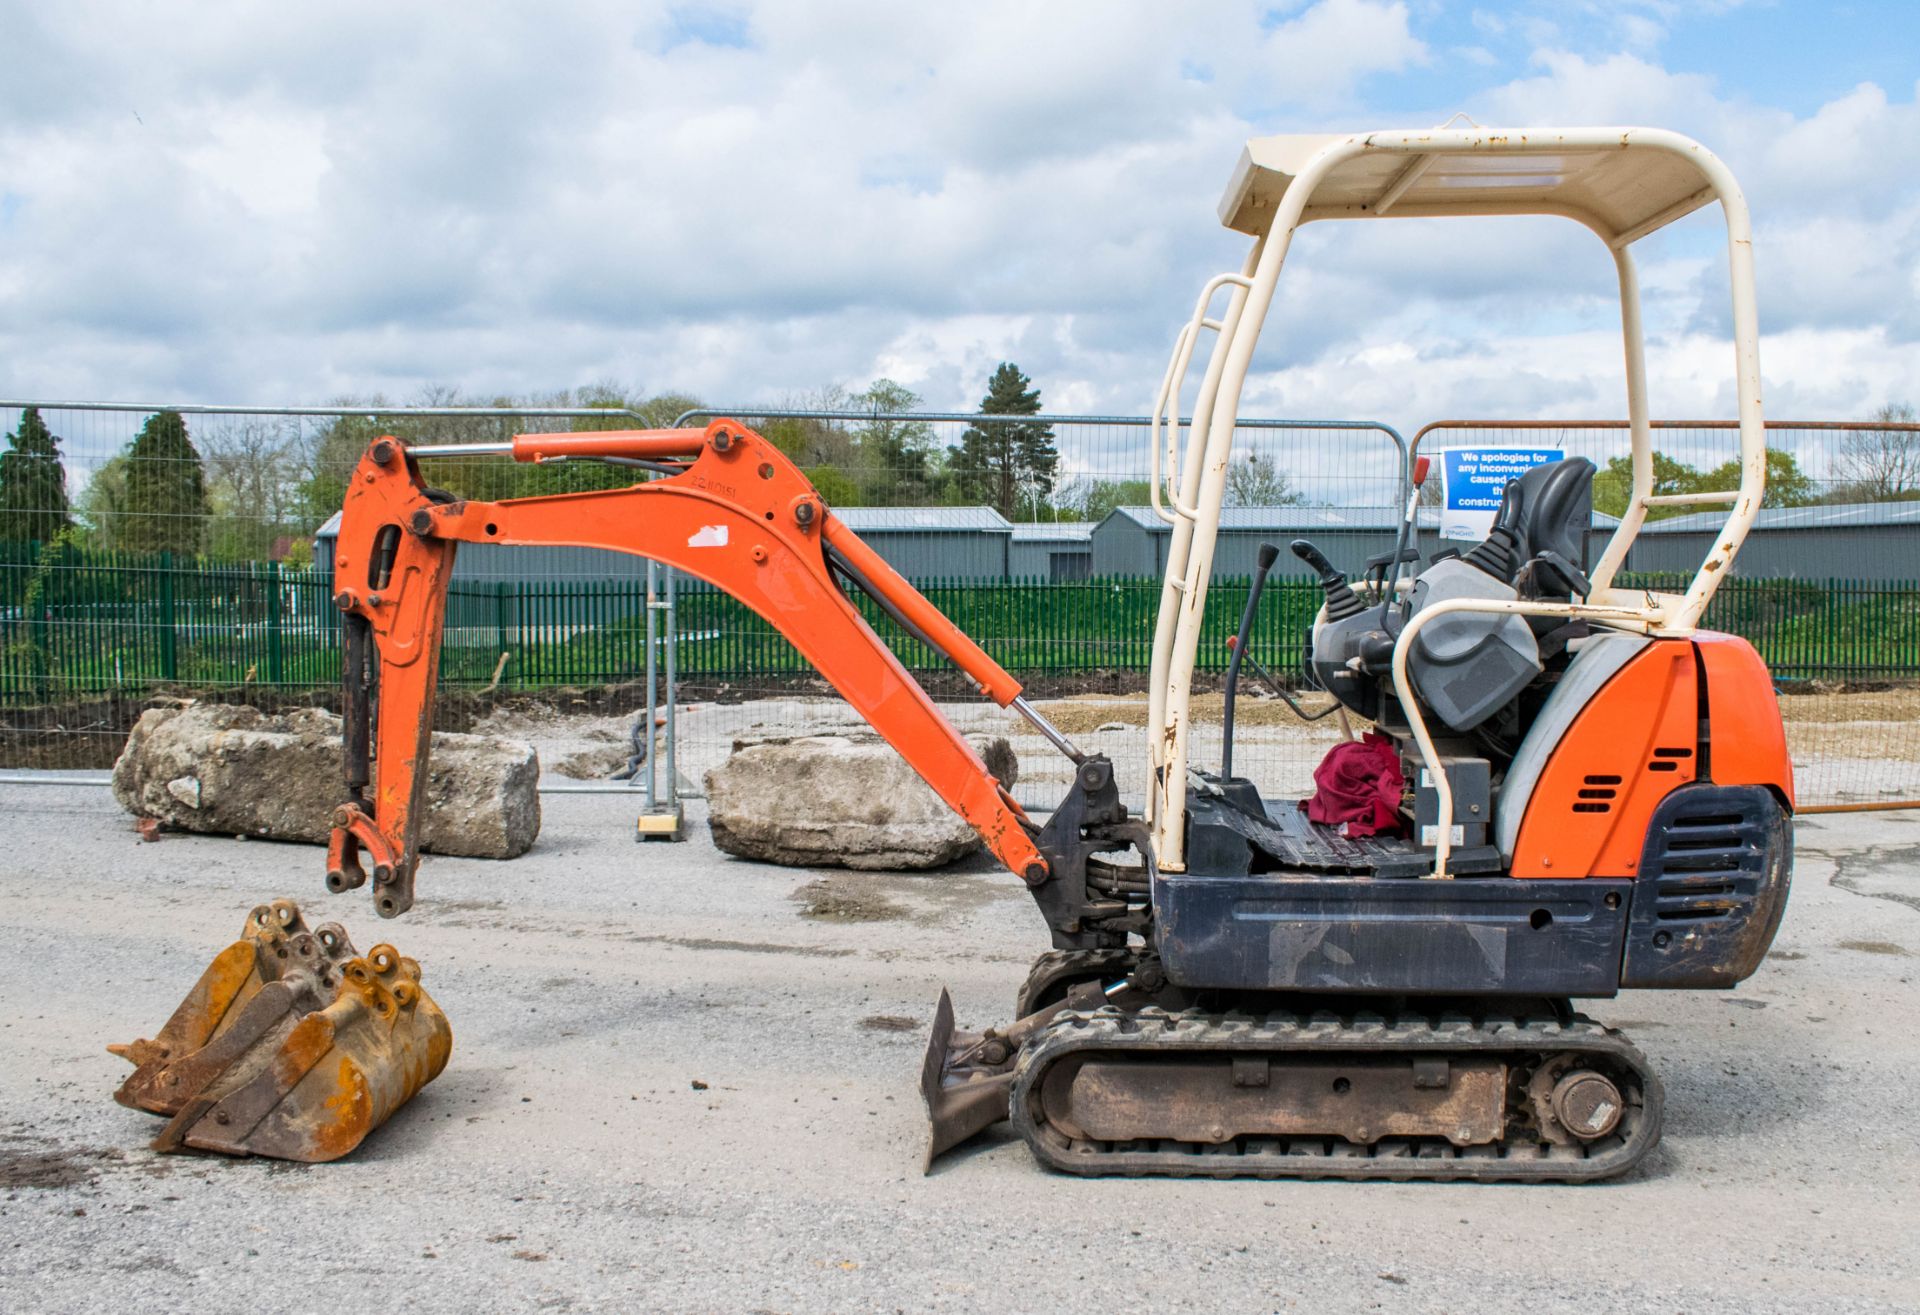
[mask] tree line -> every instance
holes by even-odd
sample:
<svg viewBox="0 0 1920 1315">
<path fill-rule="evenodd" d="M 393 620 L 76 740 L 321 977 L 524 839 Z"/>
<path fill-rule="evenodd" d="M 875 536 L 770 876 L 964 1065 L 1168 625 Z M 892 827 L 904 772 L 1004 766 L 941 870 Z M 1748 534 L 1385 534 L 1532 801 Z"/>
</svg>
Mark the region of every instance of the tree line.
<svg viewBox="0 0 1920 1315">
<path fill-rule="evenodd" d="M 414 444 L 498 441 L 541 424 L 537 417 L 437 417 L 379 413 L 386 399 L 344 399 L 339 406 L 367 406 L 370 413 L 317 418 L 187 416 L 168 410 L 150 416 L 127 446 L 96 468 L 70 503 L 61 443 L 37 408 L 26 408 L 0 459 L 0 543 L 71 542 L 102 551 L 208 556 L 223 560 L 310 559 L 310 537 L 341 505 L 351 468 L 373 439 L 388 433 Z M 858 392 L 836 387 L 790 399 L 777 409 L 865 411 L 860 421 L 770 417 L 761 430 L 807 472 L 830 505 L 992 505 L 1008 516 L 1058 516 L 1059 456 L 1053 431 L 1045 422 L 1017 420 L 970 425 L 951 446 L 941 447 L 932 424 L 900 417 L 924 406 L 912 389 L 884 377 Z M 436 461 L 430 474 L 436 484 L 462 497 L 495 499 L 626 486 L 637 477 L 631 469 L 584 462 L 526 465 L 495 459 Z M 635 399 L 601 386 L 526 399 L 469 400 L 447 389 L 428 389 L 413 406 L 607 410 L 607 418 L 555 418 L 554 426 L 575 431 L 669 426 L 701 402 L 673 391 Z M 1003 363 L 993 372 L 979 406 L 982 415 L 1039 415 L 1042 394 L 1015 364 Z"/>
<path fill-rule="evenodd" d="M 0 457 L 0 543 L 71 542 L 97 550 L 203 556 L 224 560 L 310 560 L 312 533 L 341 506 L 347 475 L 372 438 L 391 433 L 413 444 L 501 440 L 535 422 L 527 418 L 379 416 L 384 398 L 342 402 L 371 412 L 324 419 L 192 417 L 169 411 L 149 416 L 127 446 L 98 467 L 70 501 L 61 444 L 37 408 L 26 408 Z M 907 386 L 883 377 L 857 392 L 837 387 L 788 398 L 778 410 L 860 411 L 859 420 L 766 417 L 758 427 L 805 471 L 831 506 L 989 506 L 1013 521 L 1100 520 L 1117 507 L 1149 503 L 1147 481 L 1063 475 L 1055 431 L 1043 421 L 1017 418 L 1043 414 L 1041 390 L 1010 361 L 992 371 L 979 413 L 1015 419 L 969 425 L 954 444 L 942 445 L 932 423 L 909 418 L 923 400 Z M 1840 433 L 1829 456 L 1836 479 L 1819 484 L 1785 451 L 1769 450 L 1766 506 L 1920 499 L 1920 433 L 1892 427 Z M 491 499 L 624 486 L 635 478 L 631 469 L 587 463 L 523 465 L 494 458 L 435 462 L 434 482 L 463 497 Z M 588 417 L 553 422 L 575 430 L 669 426 L 701 402 L 675 391 L 635 399 L 603 385 L 534 398 L 475 401 L 445 389 L 428 390 L 414 405 L 579 408 L 609 411 L 604 422 Z M 1303 501 L 1271 454 L 1255 450 L 1236 458 L 1227 471 L 1226 502 L 1229 507 L 1277 507 Z M 1738 487 L 1739 467 L 1734 460 L 1703 470 L 1656 451 L 1655 494 L 1697 493 Z M 1595 509 L 1617 515 L 1624 511 L 1631 485 L 1630 460 L 1611 460 L 1594 479 Z M 1891 427 L 1914 422 L 1912 406 L 1883 406 L 1874 418 Z M 1657 508 L 1654 515 L 1678 515 L 1687 508 Z"/>
<path fill-rule="evenodd" d="M 1834 478 L 1821 482 L 1803 471 L 1792 453 L 1770 447 L 1766 453 L 1766 486 L 1761 505 L 1770 508 L 1831 504 L 1920 500 L 1920 434 L 1905 428 L 1838 430 L 1829 461 Z M 1742 471 L 1737 457 L 1703 471 L 1657 449 L 1652 454 L 1654 496 L 1733 491 L 1739 487 Z M 1632 488 L 1631 457 L 1614 457 L 1594 476 L 1593 499 L 1595 510 L 1619 517 L 1625 512 Z M 1911 405 L 1891 404 L 1880 407 L 1871 420 L 1893 427 L 1915 424 L 1917 414 Z M 1648 520 L 1657 520 L 1703 509 L 1681 505 L 1649 508 Z"/>
</svg>

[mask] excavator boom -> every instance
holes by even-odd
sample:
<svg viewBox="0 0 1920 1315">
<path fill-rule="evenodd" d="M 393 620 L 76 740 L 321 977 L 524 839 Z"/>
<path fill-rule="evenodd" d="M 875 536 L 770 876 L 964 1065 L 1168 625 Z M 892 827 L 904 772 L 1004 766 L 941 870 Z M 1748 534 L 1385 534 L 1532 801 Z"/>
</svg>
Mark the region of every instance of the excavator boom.
<svg viewBox="0 0 1920 1315">
<path fill-rule="evenodd" d="M 590 546 L 631 553 L 666 564 L 720 587 L 775 627 L 981 836 L 1000 861 L 1032 886 L 1046 881 L 1050 867 L 1035 844 L 1033 824 L 841 590 L 840 578 L 867 592 L 904 627 L 952 660 L 997 704 L 1012 707 L 1050 732 L 1021 698 L 1021 685 L 832 515 L 808 480 L 774 444 L 734 420 L 717 420 L 703 429 L 516 436 L 509 448 L 516 461 L 592 458 L 659 469 L 669 476 L 620 489 L 483 502 L 459 500 L 426 485 L 415 456 L 393 437 L 373 442 L 352 473 L 336 547 L 334 588 L 345 623 L 347 800 L 335 811 L 329 845 L 328 884 L 335 892 L 362 885 L 371 871 L 378 913 L 395 917 L 412 903 L 448 582 L 459 542 Z"/>
</svg>

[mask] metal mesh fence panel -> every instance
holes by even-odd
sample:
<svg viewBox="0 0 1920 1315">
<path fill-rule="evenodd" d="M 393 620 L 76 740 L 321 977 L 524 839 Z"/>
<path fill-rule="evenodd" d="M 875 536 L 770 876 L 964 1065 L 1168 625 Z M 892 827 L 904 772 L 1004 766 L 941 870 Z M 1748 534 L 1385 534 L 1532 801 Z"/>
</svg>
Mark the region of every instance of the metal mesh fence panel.
<svg viewBox="0 0 1920 1315">
<path fill-rule="evenodd" d="M 1920 709 L 1920 423 L 1883 420 L 1863 422 L 1768 421 L 1768 487 L 1760 515 L 1702 624 L 1746 637 L 1758 647 L 1775 676 L 1802 804 L 1859 806 L 1920 799 L 1920 739 L 1913 714 Z M 1451 446 L 1551 446 L 1596 462 L 1595 509 L 1618 514 L 1630 490 L 1630 439 L 1625 421 L 1457 421 L 1435 422 L 1414 435 L 1416 452 Z M 1683 590 L 1727 518 L 1725 507 L 1655 507 L 1628 557 L 1620 584 Z M 1670 421 L 1653 423 L 1655 493 L 1695 493 L 1738 486 L 1739 439 L 1735 422 Z"/>
<path fill-rule="evenodd" d="M 1145 417 L 987 417 L 964 414 L 763 411 L 738 408 L 692 412 L 689 421 L 724 414 L 751 424 L 797 457 L 843 519 L 998 661 L 1024 679 L 1030 700 L 1083 748 L 1110 756 L 1124 798 L 1143 804 L 1147 785 L 1146 683 L 1169 533 L 1151 505 L 1153 431 Z M 1405 443 L 1390 427 L 1374 423 L 1246 419 L 1237 428 L 1226 512 L 1197 668 L 1193 736 L 1195 762 L 1219 763 L 1221 714 L 1220 683 L 1260 542 L 1331 534 L 1355 560 L 1390 548 L 1406 481 Z M 771 630 L 699 582 L 682 582 L 677 615 L 683 638 L 677 652 L 685 702 L 677 749 L 691 785 L 744 738 L 805 727 L 851 726 L 854 720 Z M 977 698 L 968 682 L 862 601 L 863 612 L 963 730 L 1007 735 L 1021 763 L 1015 797 L 1032 809 L 1052 808 L 1071 784 L 1071 764 L 1020 719 Z M 1306 727 L 1248 679 L 1241 710 L 1237 766 L 1278 790 L 1309 788 L 1312 769 L 1341 732 L 1331 720 Z M 1251 650 L 1285 679 L 1297 672 L 1301 636 L 1319 604 L 1319 592 L 1289 554 L 1268 589 Z M 1022 434 L 1041 428 L 1055 461 L 1048 471 L 1021 456 Z"/>
<path fill-rule="evenodd" d="M 34 410 L 61 463 L 57 494 L 12 507 L 0 543 L 0 767 L 106 767 L 147 700 L 178 694 L 279 706 L 335 702 L 340 659 L 327 530 L 352 464 L 371 437 L 391 432 L 415 444 L 498 442 L 530 429 L 630 428 L 670 422 L 613 408 L 179 411 L 188 451 L 159 410 L 47 404 Z M 1149 507 L 1148 427 L 1132 417 L 1021 417 L 1025 440 L 995 439 L 994 423 L 963 415 L 762 412 L 729 410 L 782 444 L 854 529 L 1030 688 L 1031 697 L 1083 747 L 1110 754 L 1131 797 L 1145 794 L 1145 682 L 1167 536 Z M 1920 752 L 1909 729 L 1920 663 L 1920 577 L 1901 450 L 1916 426 L 1773 425 L 1778 452 L 1768 509 L 1706 620 L 1756 643 L 1778 677 L 1804 803 L 1920 799 Z M 546 764 L 602 776 L 625 760 L 622 725 L 645 701 L 667 647 L 647 634 L 663 596 L 640 560 L 592 549 L 463 547 L 449 595 L 440 726 L 493 728 L 534 740 Z M 1406 465 L 1389 430 L 1252 420 L 1241 427 L 1196 680 L 1194 762 L 1219 762 L 1219 682 L 1258 543 L 1310 537 L 1348 571 L 1389 548 Z M 680 678 L 679 767 L 689 789 L 743 737 L 851 725 L 853 717 L 773 630 L 710 585 L 679 579 L 671 653 Z M 1066 761 L 864 602 L 867 617 L 963 727 L 1009 734 L 1021 756 L 1023 803 L 1049 807 L 1068 785 Z M 1310 790 L 1311 768 L 1342 732 L 1334 718 L 1306 727 L 1244 675 L 1236 765 L 1274 793 Z M 1536 426 L 1451 421 L 1421 433 L 1418 446 L 1548 444 L 1597 461 L 1599 507 L 1617 495 L 1628 436 L 1617 422 Z M 486 457 L 432 461 L 428 478 L 462 496 L 493 498 L 626 485 L 634 472 L 576 462 L 533 467 Z M 1287 679 L 1319 596 L 1288 555 L 1268 590 L 1251 652 Z M 1628 562 L 1629 580 L 1654 586 L 1697 564 L 1722 513 L 1714 509 L 1654 520 Z M 1660 473 L 1676 491 L 1712 486 L 1738 447 L 1730 428 L 1697 423 L 1659 428 Z M 10 449 L 36 432 L 23 404 L 0 404 Z"/>
</svg>

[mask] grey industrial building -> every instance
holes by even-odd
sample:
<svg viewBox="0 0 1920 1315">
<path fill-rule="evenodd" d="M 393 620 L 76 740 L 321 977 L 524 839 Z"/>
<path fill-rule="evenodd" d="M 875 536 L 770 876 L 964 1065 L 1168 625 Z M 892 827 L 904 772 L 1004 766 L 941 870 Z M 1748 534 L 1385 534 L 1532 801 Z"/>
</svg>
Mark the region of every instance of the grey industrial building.
<svg viewBox="0 0 1920 1315">
<path fill-rule="evenodd" d="M 1015 561 L 1016 528 L 991 507 L 892 508 L 855 507 L 834 510 L 836 515 L 908 579 L 1002 580 L 1032 574 L 1048 579 L 1049 546 L 1040 548 Z M 633 555 L 588 547 L 464 544 L 456 555 L 453 581 L 476 583 L 507 581 L 600 580 L 644 576 L 647 562 Z M 337 512 L 316 531 L 315 565 L 330 571 L 341 517 Z M 1054 528 L 1022 526 L 1021 530 Z M 1088 552 L 1082 534 L 1081 552 Z"/>
<path fill-rule="evenodd" d="M 1316 507 L 1230 508 L 1223 511 L 1214 557 L 1214 576 L 1241 577 L 1252 575 L 1261 543 L 1274 541 L 1283 547 L 1294 538 L 1308 538 L 1340 569 L 1357 576 L 1369 558 L 1392 553 L 1399 530 L 1398 509 L 1382 507 Z M 1108 515 L 1093 532 L 1093 571 L 1096 576 L 1160 577 L 1164 570 L 1171 527 L 1149 507 L 1120 507 Z M 1422 508 L 1419 515 L 1418 545 L 1423 556 L 1458 544 L 1438 539 L 1438 509 Z M 1619 522 L 1615 517 L 1594 513 L 1595 549 Z M 1305 566 L 1288 552 L 1274 569 L 1281 574 L 1306 574 Z"/>
<path fill-rule="evenodd" d="M 916 581 L 1071 581 L 1099 577 L 1158 578 L 1164 569 L 1170 527 L 1147 507 L 1119 507 L 1099 522 L 1011 523 L 990 507 L 853 508 L 834 512 L 901 574 Z M 1749 578 L 1841 579 L 1909 582 L 1920 580 L 1920 502 L 1812 506 L 1762 510 L 1736 562 L 1735 574 Z M 1282 507 L 1225 509 L 1215 553 L 1215 576 L 1244 577 L 1252 572 L 1260 543 L 1309 538 L 1342 570 L 1357 575 L 1368 559 L 1391 551 L 1398 531 L 1397 510 L 1383 507 Z M 455 580 L 466 582 L 631 578 L 645 574 L 644 560 L 592 548 L 552 546 L 466 545 L 456 557 Z M 1625 566 L 1636 572 L 1693 572 L 1705 557 L 1726 513 L 1715 509 L 1649 523 L 1636 542 Z M 1423 557 L 1456 544 L 1437 538 L 1437 509 L 1421 508 L 1418 540 Z M 331 569 L 337 514 L 316 535 L 316 565 Z M 1595 557 L 1618 519 L 1595 512 L 1589 561 Z M 1286 553 L 1276 569 L 1284 575 L 1305 573 L 1297 559 Z"/>
<path fill-rule="evenodd" d="M 503 581 L 542 581 L 644 577 L 647 562 L 631 555 L 592 548 L 556 545 L 528 546 L 463 543 L 456 554 L 453 581 L 467 583 L 491 583 Z M 314 566 L 331 572 L 341 516 L 337 511 L 315 533 Z"/>
<path fill-rule="evenodd" d="M 1090 522 L 1015 523 L 1011 528 L 1011 575 L 1015 579 L 1060 582 L 1089 579 L 1093 573 L 1093 533 L 1096 527 Z"/>
<path fill-rule="evenodd" d="M 834 514 L 901 574 L 911 580 L 1004 580 L 1013 576 L 1013 526 L 993 508 L 981 506 L 887 508 L 869 507 L 835 508 Z"/>
<path fill-rule="evenodd" d="M 1753 579 L 1845 580 L 1920 583 L 1920 502 L 1879 502 L 1762 508 L 1734 563 L 1733 575 Z M 1631 553 L 1630 568 L 1646 572 L 1692 572 L 1698 568 L 1727 518 L 1724 509 L 1671 517 L 1645 525 Z"/>
</svg>

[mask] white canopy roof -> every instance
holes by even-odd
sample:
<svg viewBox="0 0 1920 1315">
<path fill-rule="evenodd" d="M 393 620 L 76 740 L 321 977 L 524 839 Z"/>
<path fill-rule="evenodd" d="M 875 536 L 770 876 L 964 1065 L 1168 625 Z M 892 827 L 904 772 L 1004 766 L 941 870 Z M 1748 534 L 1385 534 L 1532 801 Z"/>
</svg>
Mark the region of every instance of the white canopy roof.
<svg viewBox="0 0 1920 1315">
<path fill-rule="evenodd" d="M 1309 199 L 1303 218 L 1510 214 L 1561 214 L 1583 220 L 1618 245 L 1645 235 L 1714 199 L 1709 177 L 1687 151 L 1700 148 L 1672 133 L 1642 129 L 1509 130 L 1476 129 L 1379 132 L 1359 135 L 1283 135 L 1252 139 L 1244 149 L 1219 208 L 1224 225 L 1256 237 L 1268 231 L 1281 196 L 1323 148 L 1343 143 L 1359 143 L 1360 152 L 1333 165 Z"/>
</svg>

